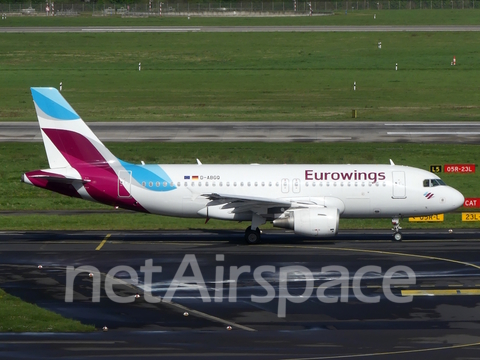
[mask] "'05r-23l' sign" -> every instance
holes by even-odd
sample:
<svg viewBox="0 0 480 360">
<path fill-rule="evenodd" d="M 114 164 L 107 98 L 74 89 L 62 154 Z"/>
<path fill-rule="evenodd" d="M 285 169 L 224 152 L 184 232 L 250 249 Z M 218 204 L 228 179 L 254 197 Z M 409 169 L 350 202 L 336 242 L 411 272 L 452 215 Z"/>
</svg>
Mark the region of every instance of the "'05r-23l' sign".
<svg viewBox="0 0 480 360">
<path fill-rule="evenodd" d="M 441 173 L 442 171 L 442 166 L 445 173 L 475 173 L 476 165 L 474 164 L 446 164 L 444 165 L 430 165 L 430 172 L 435 173 Z"/>
<path fill-rule="evenodd" d="M 475 164 L 445 164 L 444 167 L 444 172 L 447 173 L 474 173 L 476 168 Z"/>
</svg>

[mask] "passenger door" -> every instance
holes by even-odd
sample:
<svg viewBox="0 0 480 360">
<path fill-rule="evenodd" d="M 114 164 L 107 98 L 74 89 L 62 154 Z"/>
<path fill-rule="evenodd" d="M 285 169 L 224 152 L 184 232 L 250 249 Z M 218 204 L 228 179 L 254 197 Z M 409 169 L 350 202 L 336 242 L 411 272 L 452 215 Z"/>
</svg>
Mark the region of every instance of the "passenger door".
<svg viewBox="0 0 480 360">
<path fill-rule="evenodd" d="M 392 177 L 393 188 L 393 194 L 392 198 L 397 199 L 402 199 L 406 198 L 406 187 L 405 172 L 401 171 L 396 171 L 392 172 L 393 179 Z"/>
</svg>

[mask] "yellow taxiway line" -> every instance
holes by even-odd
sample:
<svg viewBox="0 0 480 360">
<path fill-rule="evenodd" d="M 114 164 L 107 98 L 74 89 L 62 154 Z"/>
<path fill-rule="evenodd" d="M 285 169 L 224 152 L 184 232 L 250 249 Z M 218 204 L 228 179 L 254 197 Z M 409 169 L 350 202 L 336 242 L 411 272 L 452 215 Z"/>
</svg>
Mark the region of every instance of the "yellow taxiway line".
<svg viewBox="0 0 480 360">
<path fill-rule="evenodd" d="M 110 238 L 111 234 L 107 234 L 100 244 L 99 244 L 95 250 L 97 250 L 97 251 L 101 249 L 109 238 Z"/>
</svg>

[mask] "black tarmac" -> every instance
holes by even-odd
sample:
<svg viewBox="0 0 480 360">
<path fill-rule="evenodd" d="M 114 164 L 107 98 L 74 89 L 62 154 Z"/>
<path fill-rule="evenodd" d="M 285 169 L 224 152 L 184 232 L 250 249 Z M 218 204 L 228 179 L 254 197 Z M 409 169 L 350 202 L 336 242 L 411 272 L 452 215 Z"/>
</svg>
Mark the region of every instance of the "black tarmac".
<svg viewBox="0 0 480 360">
<path fill-rule="evenodd" d="M 260 245 L 244 246 L 242 232 L 181 231 L 177 232 L 0 232 L 0 287 L 9 293 L 65 316 L 96 326 L 97 332 L 86 334 L 0 334 L 0 358 L 5 359 L 82 359 L 176 357 L 224 358 L 309 359 L 371 358 L 416 359 L 434 356 L 439 359 L 476 358 L 480 357 L 480 237 L 476 230 L 455 230 L 451 231 L 405 231 L 403 243 L 394 242 L 389 231 L 343 231 L 334 239 L 315 240 L 298 237 L 288 232 L 265 232 Z M 94 277 L 89 277 L 89 271 L 79 273 L 74 281 L 72 302 L 66 302 L 68 269 L 82 267 L 94 268 Z M 416 278 L 408 280 L 405 272 L 396 272 L 389 296 L 385 286 L 386 272 L 396 266 L 411 270 Z M 106 285 L 113 276 L 121 282 L 113 287 L 114 293 L 123 300 L 130 296 L 131 302 L 120 303 L 106 294 Z M 143 270 L 150 260 L 156 268 L 150 286 Z M 342 293 L 338 280 L 340 273 L 329 272 L 327 266 L 347 271 Z M 100 279 L 100 302 L 92 302 L 94 281 Z M 131 281 L 130 267 L 139 282 Z M 410 300 L 399 304 L 391 297 Z M 173 298 L 167 302 L 168 293 L 174 288 Z M 278 316 L 283 302 L 286 314 Z M 363 297 L 379 300 L 369 304 Z M 360 280 L 360 271 L 370 266 Z M 149 290 L 156 302 L 148 301 Z"/>
</svg>

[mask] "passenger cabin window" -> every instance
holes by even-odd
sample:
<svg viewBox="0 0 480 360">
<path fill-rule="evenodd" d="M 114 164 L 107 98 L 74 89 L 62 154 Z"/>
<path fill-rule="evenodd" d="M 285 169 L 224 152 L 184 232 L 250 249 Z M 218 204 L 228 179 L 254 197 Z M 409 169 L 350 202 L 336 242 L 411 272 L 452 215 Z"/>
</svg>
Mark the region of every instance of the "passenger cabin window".
<svg viewBox="0 0 480 360">
<path fill-rule="evenodd" d="M 423 187 L 434 187 L 439 186 L 446 185 L 444 181 L 440 179 L 425 179 L 423 182 Z"/>
</svg>

